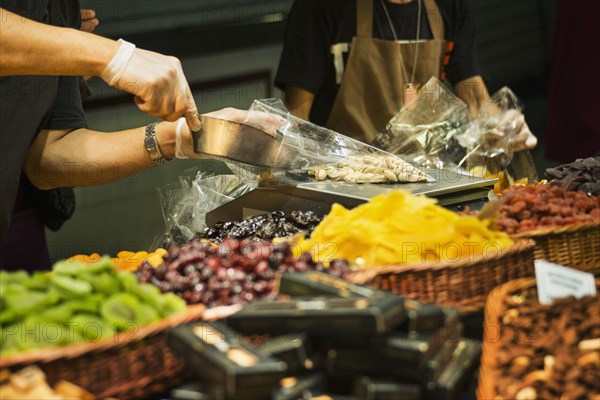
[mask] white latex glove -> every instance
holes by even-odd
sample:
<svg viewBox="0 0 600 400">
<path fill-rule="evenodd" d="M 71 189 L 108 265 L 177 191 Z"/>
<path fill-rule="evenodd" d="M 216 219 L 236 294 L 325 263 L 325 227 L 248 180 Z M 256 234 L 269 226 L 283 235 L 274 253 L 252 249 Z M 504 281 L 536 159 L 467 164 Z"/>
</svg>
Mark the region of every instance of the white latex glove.
<svg viewBox="0 0 600 400">
<path fill-rule="evenodd" d="M 135 101 L 139 109 L 150 115 L 173 122 L 183 115 L 191 129 L 200 130 L 200 123 L 196 106 L 190 89 L 182 69 L 180 61 L 176 58 L 136 48 L 131 44 L 120 39 L 121 47 L 107 66 L 101 76 L 108 84 L 135 95 Z"/>
<path fill-rule="evenodd" d="M 286 120 L 276 115 L 262 112 L 242 110 L 233 108 L 227 108 L 204 114 L 211 117 L 242 123 L 255 127 L 271 134 L 275 135 L 277 129 L 287 122 Z M 175 157 L 180 159 L 189 158 L 202 158 L 207 157 L 194 152 L 191 131 L 184 118 L 181 118 L 177 123 L 175 130 Z"/>
<path fill-rule="evenodd" d="M 498 129 L 506 134 L 511 136 L 512 142 L 514 146 L 514 151 L 519 151 L 534 148 L 537 144 L 537 138 L 533 135 L 528 126 L 522 113 L 513 109 L 505 112 L 497 126 Z"/>
</svg>

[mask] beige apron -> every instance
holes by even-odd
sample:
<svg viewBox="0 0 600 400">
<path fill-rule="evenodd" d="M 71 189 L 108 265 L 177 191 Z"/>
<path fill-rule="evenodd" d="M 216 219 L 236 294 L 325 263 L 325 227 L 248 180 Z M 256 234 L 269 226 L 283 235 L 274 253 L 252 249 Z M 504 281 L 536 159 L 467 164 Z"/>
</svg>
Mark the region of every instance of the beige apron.
<svg viewBox="0 0 600 400">
<path fill-rule="evenodd" d="M 416 46 L 420 46 L 414 83 L 422 85 L 433 76 L 439 77 L 445 48 L 443 19 L 434 0 L 424 0 L 425 10 L 434 39 L 417 43 L 402 43 L 372 38 L 374 0 L 357 0 L 357 36 L 353 38 L 345 73 L 330 115 L 326 127 L 359 140 L 369 143 L 401 107 L 404 99 L 405 81 L 402 70 L 402 62 L 409 78 L 412 73 L 412 67 Z"/>
</svg>

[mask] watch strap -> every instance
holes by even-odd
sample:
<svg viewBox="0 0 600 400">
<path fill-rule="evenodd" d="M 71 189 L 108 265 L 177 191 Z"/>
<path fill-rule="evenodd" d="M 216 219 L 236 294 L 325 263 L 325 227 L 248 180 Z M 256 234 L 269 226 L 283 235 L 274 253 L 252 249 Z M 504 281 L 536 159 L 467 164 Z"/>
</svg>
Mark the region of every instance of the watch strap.
<svg viewBox="0 0 600 400">
<path fill-rule="evenodd" d="M 163 155 L 160 150 L 156 137 L 156 127 L 157 123 L 152 123 L 147 125 L 145 131 L 144 144 L 147 151 L 151 159 L 155 165 L 162 165 L 168 161 Z"/>
</svg>

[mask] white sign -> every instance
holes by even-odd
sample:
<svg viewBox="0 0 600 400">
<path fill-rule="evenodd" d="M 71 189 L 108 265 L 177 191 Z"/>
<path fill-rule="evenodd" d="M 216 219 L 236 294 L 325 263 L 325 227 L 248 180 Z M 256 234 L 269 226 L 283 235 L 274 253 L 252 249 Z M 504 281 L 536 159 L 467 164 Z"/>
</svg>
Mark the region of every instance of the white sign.
<svg viewBox="0 0 600 400">
<path fill-rule="evenodd" d="M 579 298 L 589 295 L 595 296 L 597 292 L 593 274 L 554 264 L 544 260 L 535 260 L 535 269 L 537 284 L 539 302 L 542 304 L 552 304 L 555 299 L 571 296 Z"/>
</svg>

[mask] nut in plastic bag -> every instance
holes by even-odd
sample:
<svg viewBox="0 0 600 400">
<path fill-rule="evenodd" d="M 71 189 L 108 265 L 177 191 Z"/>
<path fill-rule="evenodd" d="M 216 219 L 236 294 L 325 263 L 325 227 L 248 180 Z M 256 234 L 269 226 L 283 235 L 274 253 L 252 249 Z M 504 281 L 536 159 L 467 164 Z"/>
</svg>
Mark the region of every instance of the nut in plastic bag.
<svg viewBox="0 0 600 400">
<path fill-rule="evenodd" d="M 311 123 L 291 115 L 280 100 L 272 99 L 256 100 L 250 108 L 250 112 L 270 113 L 286 119 L 287 123 L 279 129 L 278 137 L 281 142 L 280 150 L 275 165 L 287 165 L 286 171 L 277 171 L 273 168 L 271 177 L 279 181 L 288 182 L 304 181 L 307 179 L 344 181 L 354 183 L 405 182 L 430 181 L 434 180 L 401 158 L 372 146 L 353 139 L 323 127 Z M 264 176 L 266 171 L 254 171 Z"/>
</svg>

